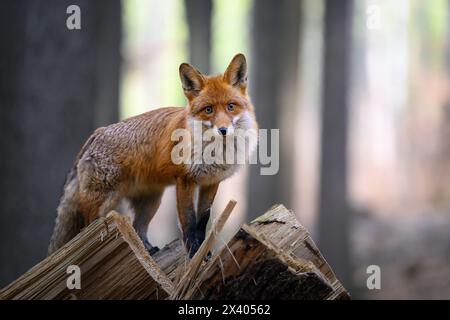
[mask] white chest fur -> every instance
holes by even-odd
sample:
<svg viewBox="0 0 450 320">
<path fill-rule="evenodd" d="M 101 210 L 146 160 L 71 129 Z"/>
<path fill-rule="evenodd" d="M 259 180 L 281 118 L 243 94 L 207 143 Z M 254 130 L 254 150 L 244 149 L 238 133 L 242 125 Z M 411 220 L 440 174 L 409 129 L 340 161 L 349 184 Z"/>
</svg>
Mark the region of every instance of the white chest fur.
<svg viewBox="0 0 450 320">
<path fill-rule="evenodd" d="M 188 170 L 192 178 L 200 184 L 212 184 L 220 182 L 232 176 L 236 171 L 244 165 L 238 164 L 188 164 Z"/>
</svg>

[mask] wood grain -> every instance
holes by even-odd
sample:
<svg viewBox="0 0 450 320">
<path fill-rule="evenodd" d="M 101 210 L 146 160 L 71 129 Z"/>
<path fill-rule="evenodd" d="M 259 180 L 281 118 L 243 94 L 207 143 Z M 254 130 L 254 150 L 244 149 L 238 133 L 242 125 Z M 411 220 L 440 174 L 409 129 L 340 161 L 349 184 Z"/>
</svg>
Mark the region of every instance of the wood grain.
<svg viewBox="0 0 450 320">
<path fill-rule="evenodd" d="M 113 211 L 107 217 L 96 220 L 62 248 L 44 260 L 8 286 L 0 291 L 0 299 L 140 299 L 291 299 L 306 300 L 329 299 L 350 299 L 348 293 L 337 278 L 307 231 L 297 220 L 293 213 L 281 205 L 273 206 L 268 212 L 241 228 L 228 244 L 220 249 L 209 261 L 204 261 L 205 254 L 212 248 L 217 235 L 221 230 L 236 203 L 232 201 L 212 225 L 210 232 L 197 254 L 190 262 L 181 241 L 175 239 L 151 258 L 131 225 L 129 219 Z M 68 290 L 66 282 L 70 275 L 66 271 L 72 264 L 81 268 L 81 290 Z"/>
<path fill-rule="evenodd" d="M 60 299 L 164 299 L 172 292 L 173 288 L 172 282 L 149 255 L 127 218 L 113 211 L 105 218 L 98 219 L 63 247 L 34 267 L 14 282 L 0 291 L 0 299 L 37 299 L 41 300 Z M 69 276 L 66 272 L 69 265 L 78 265 L 81 270 L 81 290 L 69 290 L 66 283 Z"/>
</svg>

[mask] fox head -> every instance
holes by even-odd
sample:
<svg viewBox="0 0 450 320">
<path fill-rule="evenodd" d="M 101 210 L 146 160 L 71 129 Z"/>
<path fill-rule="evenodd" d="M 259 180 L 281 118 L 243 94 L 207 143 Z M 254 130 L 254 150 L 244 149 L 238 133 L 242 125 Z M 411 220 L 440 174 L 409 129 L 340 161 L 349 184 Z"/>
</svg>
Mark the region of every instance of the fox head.
<svg viewBox="0 0 450 320">
<path fill-rule="evenodd" d="M 232 135 L 236 129 L 242 129 L 244 130 L 256 128 L 256 123 L 253 106 L 247 94 L 247 65 L 245 56 L 242 54 L 237 54 L 233 59 L 224 73 L 216 76 L 207 76 L 202 74 L 194 67 L 186 63 L 181 64 L 179 69 L 182 86 L 189 103 L 188 107 L 189 119 L 194 120 L 201 121 L 205 130 L 212 129 L 222 136 Z"/>
</svg>

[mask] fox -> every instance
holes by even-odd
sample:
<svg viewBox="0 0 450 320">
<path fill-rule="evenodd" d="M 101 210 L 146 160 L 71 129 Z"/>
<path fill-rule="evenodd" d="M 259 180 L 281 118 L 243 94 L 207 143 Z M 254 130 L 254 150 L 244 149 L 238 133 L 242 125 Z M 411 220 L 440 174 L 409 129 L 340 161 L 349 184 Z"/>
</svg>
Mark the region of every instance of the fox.
<svg viewBox="0 0 450 320">
<path fill-rule="evenodd" d="M 213 130 L 219 138 L 233 136 L 239 130 L 258 130 L 254 107 L 247 92 L 247 63 L 244 54 L 236 54 L 222 75 L 206 76 L 188 63 L 182 63 L 179 68 L 179 74 L 183 91 L 187 101 L 186 107 L 164 107 L 147 112 L 95 130 L 81 148 L 67 177 L 58 207 L 55 225 L 48 249 L 49 256 L 68 242 L 93 221 L 113 210 L 123 199 L 127 200 L 134 214 L 133 227 L 151 256 L 160 249 L 151 244 L 147 237 L 148 226 L 160 206 L 163 193 L 168 186 L 175 185 L 178 217 L 178 225 L 187 254 L 192 258 L 204 240 L 213 202 L 221 182 L 234 174 L 242 165 L 234 163 L 174 163 L 171 153 L 177 142 L 170 138 L 175 129 L 183 129 L 192 132 L 194 121 L 200 122 L 202 131 Z M 257 142 L 248 143 L 247 149 L 250 154 L 255 149 Z"/>
</svg>

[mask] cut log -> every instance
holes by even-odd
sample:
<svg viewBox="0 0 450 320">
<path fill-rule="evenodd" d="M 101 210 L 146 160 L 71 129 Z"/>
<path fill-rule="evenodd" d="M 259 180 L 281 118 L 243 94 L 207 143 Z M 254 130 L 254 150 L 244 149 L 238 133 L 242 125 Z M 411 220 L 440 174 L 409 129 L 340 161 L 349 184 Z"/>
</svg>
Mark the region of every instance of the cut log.
<svg viewBox="0 0 450 320">
<path fill-rule="evenodd" d="M 241 228 L 235 236 L 209 264 L 205 265 L 193 288 L 182 298 L 189 299 L 303 299 L 309 300 L 326 299 L 350 299 L 349 294 L 337 279 L 305 228 L 299 224 L 294 214 L 282 205 L 276 205 L 263 215 Z"/>
<path fill-rule="evenodd" d="M 0 299 L 141 299 L 164 299 L 173 292 L 173 284 L 167 276 L 149 255 L 130 223 L 128 218 L 112 212 L 105 218 L 101 218 L 95 221 L 63 247 L 37 265 L 10 285 L 0 291 Z M 67 273 L 67 268 L 72 265 L 80 267 L 81 288 L 69 290 L 67 284 L 67 279 L 72 275 Z M 177 259 L 181 260 L 181 255 L 177 255 Z"/>
<path fill-rule="evenodd" d="M 286 208 L 282 205 L 274 205 L 268 212 L 254 220 L 249 224 L 259 236 L 268 240 L 275 246 L 287 254 L 313 263 L 326 278 L 333 288 L 333 292 L 326 299 L 349 299 L 350 295 L 336 277 L 331 268 L 312 239 L 307 229 L 298 222 L 294 213 Z"/>
<path fill-rule="evenodd" d="M 298 258 L 294 258 L 285 254 L 257 235 L 252 227 L 243 226 L 227 246 L 214 259 L 202 273 L 196 284 L 183 298 L 188 299 L 211 299 L 252 300 L 256 299 L 263 300 L 284 299 L 307 300 L 315 300 L 324 299 L 332 293 L 333 289 L 325 278 L 312 263 Z"/>
<path fill-rule="evenodd" d="M 200 249 L 190 262 L 183 245 L 179 240 L 172 241 L 151 258 L 127 218 L 113 212 L 105 218 L 98 219 L 62 248 L 33 268 L 13 283 L 0 291 L 0 299 L 303 299 L 348 299 L 349 295 L 338 280 L 312 240 L 307 230 L 298 223 L 294 214 L 281 205 L 274 206 L 267 213 L 241 228 L 228 244 L 222 248 L 207 261 L 204 261 L 205 255 L 212 246 L 216 235 L 223 226 L 235 203 L 231 202 L 217 220 L 212 223 L 212 228 Z M 81 271 L 81 290 L 67 289 L 67 268 L 72 265 L 79 266 Z"/>
<path fill-rule="evenodd" d="M 221 250 L 219 254 L 210 261 L 202 265 L 199 271 L 200 277 L 196 279 L 190 291 L 178 299 L 267 299 L 271 298 L 308 299 L 350 299 L 349 295 L 335 275 L 315 244 L 306 228 L 299 223 L 293 213 L 281 205 L 275 205 L 267 213 L 254 220 L 248 225 L 244 225 L 227 246 Z M 281 293 L 287 284 L 291 286 L 291 290 L 286 290 L 287 296 Z M 264 279 L 262 283 L 255 278 L 255 273 Z M 274 270 L 285 270 L 278 276 Z M 295 294 L 293 287 L 298 289 Z M 266 286 L 266 290 L 260 289 Z"/>
</svg>

